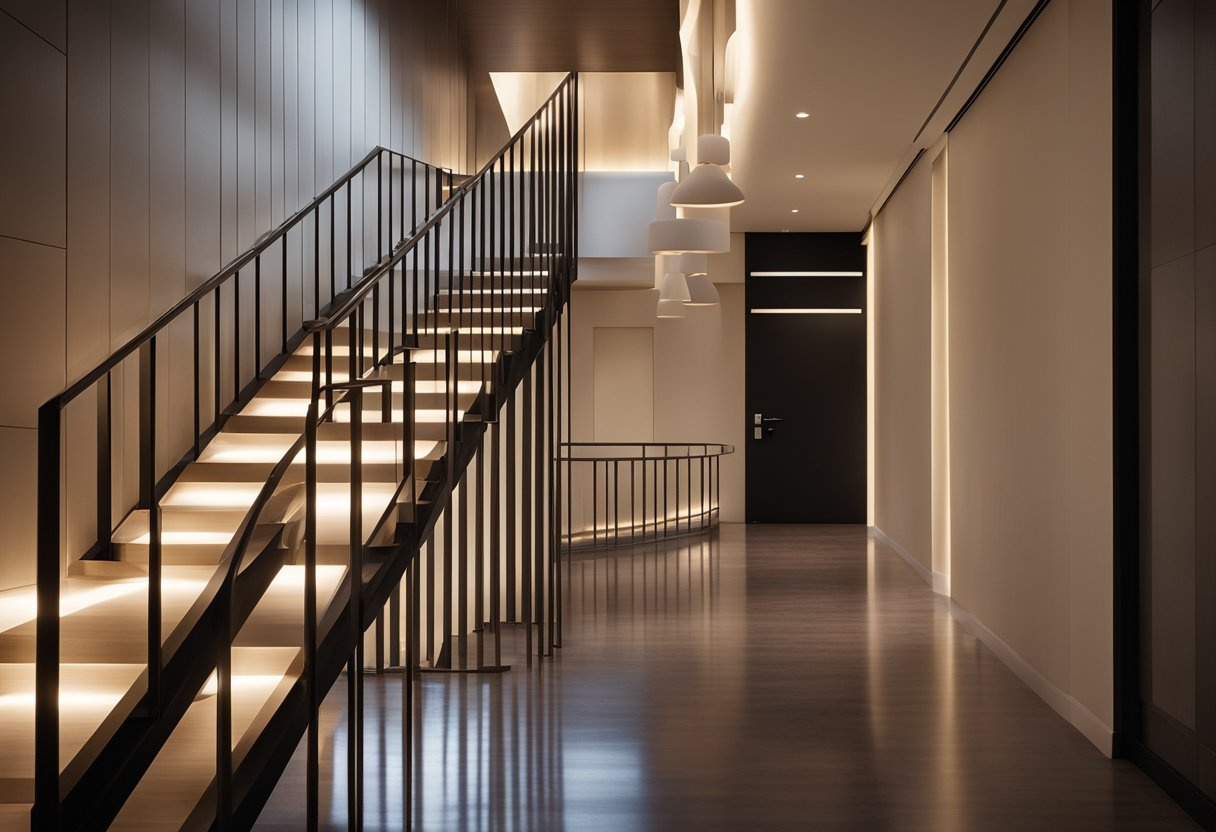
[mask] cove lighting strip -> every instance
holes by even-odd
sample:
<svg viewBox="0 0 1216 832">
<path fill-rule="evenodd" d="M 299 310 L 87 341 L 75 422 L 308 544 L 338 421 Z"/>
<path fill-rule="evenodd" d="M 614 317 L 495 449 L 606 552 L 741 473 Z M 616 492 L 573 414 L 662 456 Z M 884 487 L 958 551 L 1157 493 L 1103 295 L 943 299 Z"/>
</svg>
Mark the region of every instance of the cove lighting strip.
<svg viewBox="0 0 1216 832">
<path fill-rule="evenodd" d="M 749 276 L 756 277 L 862 277 L 864 272 L 858 271 L 752 271 Z"/>
<path fill-rule="evenodd" d="M 751 314 L 862 314 L 863 309 L 857 308 L 756 308 L 750 310 Z"/>
</svg>

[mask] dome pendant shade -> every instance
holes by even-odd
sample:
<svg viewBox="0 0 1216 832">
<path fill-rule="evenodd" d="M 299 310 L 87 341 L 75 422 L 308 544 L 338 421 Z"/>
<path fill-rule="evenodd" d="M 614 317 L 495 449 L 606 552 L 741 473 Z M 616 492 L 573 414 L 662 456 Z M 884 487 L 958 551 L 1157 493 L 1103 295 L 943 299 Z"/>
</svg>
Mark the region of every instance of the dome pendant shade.
<svg viewBox="0 0 1216 832">
<path fill-rule="evenodd" d="M 720 166 L 712 164 L 699 164 L 690 174 L 679 183 L 671 194 L 671 205 L 678 207 L 729 207 L 741 204 L 745 201 L 744 194 L 729 178 Z"/>
<path fill-rule="evenodd" d="M 712 306 L 720 303 L 720 296 L 710 279 L 704 274 L 687 275 L 686 284 L 690 298 L 683 303 L 688 306 Z"/>
<path fill-rule="evenodd" d="M 692 298 L 684 273 L 667 273 L 662 281 L 660 291 L 660 300 L 669 300 L 687 302 Z"/>
<path fill-rule="evenodd" d="M 660 299 L 657 306 L 656 317 L 660 319 L 675 319 L 684 317 L 684 303 L 678 300 L 664 300 Z"/>
<path fill-rule="evenodd" d="M 730 236 L 728 227 L 725 223 L 715 220 L 694 218 L 657 219 L 649 224 L 649 248 L 652 254 L 715 253 L 730 251 Z"/>
</svg>

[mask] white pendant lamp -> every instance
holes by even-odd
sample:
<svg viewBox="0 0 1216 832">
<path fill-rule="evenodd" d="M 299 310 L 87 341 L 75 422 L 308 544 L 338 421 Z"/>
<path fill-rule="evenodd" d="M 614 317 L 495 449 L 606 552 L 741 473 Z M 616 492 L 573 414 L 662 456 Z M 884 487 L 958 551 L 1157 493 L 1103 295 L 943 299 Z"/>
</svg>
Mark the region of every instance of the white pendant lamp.
<svg viewBox="0 0 1216 832">
<path fill-rule="evenodd" d="M 745 199 L 744 194 L 729 178 L 720 165 L 729 164 L 729 142 L 720 136 L 708 134 L 698 138 L 698 163 L 695 169 L 680 181 L 671 195 L 671 204 L 677 207 L 728 207 L 741 204 Z"/>
<path fill-rule="evenodd" d="M 692 299 L 684 273 L 667 273 L 664 277 L 660 287 L 660 300 L 672 300 L 684 303 Z"/>
<path fill-rule="evenodd" d="M 683 302 L 679 300 L 666 300 L 660 299 L 658 302 L 656 317 L 660 319 L 674 319 L 683 318 L 685 315 Z"/>
<path fill-rule="evenodd" d="M 686 287 L 690 296 L 689 300 L 682 301 L 687 306 L 712 306 L 720 303 L 720 297 L 714 285 L 707 275 L 701 274 L 695 274 L 686 276 Z"/>
</svg>

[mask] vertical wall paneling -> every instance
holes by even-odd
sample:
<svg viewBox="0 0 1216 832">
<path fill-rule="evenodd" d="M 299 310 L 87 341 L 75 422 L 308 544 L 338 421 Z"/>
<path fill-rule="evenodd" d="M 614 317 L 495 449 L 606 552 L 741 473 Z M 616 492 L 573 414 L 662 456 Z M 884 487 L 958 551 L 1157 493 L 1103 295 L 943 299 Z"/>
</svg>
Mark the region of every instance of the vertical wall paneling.
<svg viewBox="0 0 1216 832">
<path fill-rule="evenodd" d="M 123 0 L 50 0 L 38 4 L 0 0 L 0 68 L 9 67 L 0 97 L 7 111 L 24 113 L 21 130 L 0 131 L 0 176 L 8 186 L 0 196 L 0 302 L 21 319 L 4 337 L 21 340 L 25 348 L 0 350 L 12 359 L 0 365 L 0 440 L 18 492 L 0 529 L 0 589 L 29 581 L 32 575 L 34 410 L 40 403 L 97 363 L 325 187 L 377 143 L 440 164 L 460 159 L 463 99 L 442 111 L 441 102 L 462 86 L 450 4 L 377 0 Z M 65 417 L 65 540 L 70 556 L 82 555 L 95 538 L 96 399 L 90 392 L 67 409 Z M 158 463 L 162 471 L 182 455 L 193 424 L 193 323 L 189 317 L 158 338 Z M 132 357 L 113 372 L 114 525 L 134 504 L 138 480 L 138 360 Z M 263 260 L 263 360 L 279 348 L 281 251 L 275 246 Z M 242 272 L 242 382 L 253 378 L 253 266 Z M 224 289 L 220 363 L 222 390 L 232 392 L 232 288 Z M 314 224 L 310 218 L 288 241 L 289 268 L 311 287 L 312 251 L 302 243 Z M 289 286 L 289 331 L 316 314 L 309 292 L 293 281 Z M 213 302 L 200 305 L 200 372 L 211 378 Z M 339 285 L 348 279 L 344 193 L 338 197 Z M 353 241 L 356 271 L 367 265 L 377 238 L 374 229 Z M 375 208 L 375 179 L 365 191 L 355 187 L 354 216 Z M 324 209 L 321 259 L 327 274 L 330 217 Z M 203 383 L 201 411 L 211 413 L 212 385 Z"/>
<path fill-rule="evenodd" d="M 151 296 L 149 282 L 149 0 L 136 0 L 111 6 L 111 97 L 110 269 L 111 348 L 121 345 L 146 324 Z M 137 494 L 138 434 L 138 360 L 127 360 L 115 380 L 113 399 L 115 430 L 121 448 L 122 484 L 118 495 L 122 505 L 132 505 Z"/>
<path fill-rule="evenodd" d="M 71 0 L 68 11 L 69 37 L 73 47 L 67 59 L 67 176 L 66 343 L 66 380 L 79 376 L 106 356 L 110 346 L 109 197 L 110 167 L 110 12 L 108 0 Z M 66 511 L 65 530 L 68 552 L 84 551 L 96 537 L 95 479 L 91 474 L 96 459 L 95 398 L 89 395 L 68 411 L 65 462 Z M 9 553 L 0 551 L 0 560 Z"/>
<path fill-rule="evenodd" d="M 149 216 L 149 319 L 156 317 L 184 295 L 186 287 L 185 244 L 185 15 L 184 0 L 166 0 L 149 4 Z M 165 471 L 192 444 L 193 346 L 190 320 L 182 320 L 157 341 L 162 359 L 158 364 L 157 396 L 158 428 L 158 470 Z"/>
<path fill-rule="evenodd" d="M 0 133 L 0 181 L 22 198 L 0 199 L 0 235 L 63 248 L 65 243 L 64 202 L 64 140 L 64 96 L 66 61 L 64 54 L 4 13 L 0 13 L 0 76 L 6 80 L 0 87 L 0 107 L 10 121 Z M 55 0 L 47 5 L 62 5 L 63 0 Z"/>
</svg>

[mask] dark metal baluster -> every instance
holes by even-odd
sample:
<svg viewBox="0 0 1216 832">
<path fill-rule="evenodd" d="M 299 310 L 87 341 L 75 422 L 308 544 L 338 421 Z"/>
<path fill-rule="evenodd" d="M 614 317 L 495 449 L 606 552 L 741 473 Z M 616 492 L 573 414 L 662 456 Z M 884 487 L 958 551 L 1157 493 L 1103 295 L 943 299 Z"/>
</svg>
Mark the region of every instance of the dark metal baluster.
<svg viewBox="0 0 1216 832">
<path fill-rule="evenodd" d="M 545 597 L 543 581 L 545 575 L 544 562 L 547 533 L 544 526 L 546 504 L 545 449 L 545 389 L 546 381 L 544 355 L 536 359 L 535 408 L 534 416 L 535 432 L 535 526 L 534 537 L 535 555 L 534 578 L 534 617 L 537 627 L 537 656 L 543 656 L 545 652 Z"/>
<path fill-rule="evenodd" d="M 148 607 L 147 630 L 148 698 L 149 710 L 154 714 L 159 711 L 162 662 L 161 631 L 161 518 L 156 485 L 157 479 L 156 453 L 157 433 L 157 340 L 153 336 L 140 350 L 141 383 L 140 388 L 141 439 L 140 450 L 140 481 L 141 503 L 148 512 Z"/>
<path fill-rule="evenodd" d="M 306 434 L 305 577 L 304 600 L 304 677 L 308 699 L 308 721 L 306 755 L 306 817 L 308 832 L 315 832 L 319 822 L 319 710 L 321 699 L 317 669 L 317 590 L 316 579 L 317 557 L 317 428 L 321 367 L 322 340 L 320 332 L 314 332 L 312 339 L 313 356 L 312 367 L 312 392 L 305 425 Z"/>
<path fill-rule="evenodd" d="M 97 420 L 96 521 L 98 540 L 98 558 L 105 560 L 114 559 L 111 542 L 113 529 L 112 516 L 112 480 L 111 373 L 107 372 L 97 383 Z M 195 422 L 197 434 L 197 354 L 196 350 L 195 367 L 196 411 Z M 195 311 L 197 325 L 197 304 Z"/>
<path fill-rule="evenodd" d="M 476 666 L 480 670 L 485 668 L 484 644 L 485 640 L 484 577 L 484 554 L 485 482 L 485 448 L 483 439 L 476 455 L 476 497 L 474 509 L 474 535 L 475 539 L 474 554 L 474 629 L 478 632 Z"/>
<path fill-rule="evenodd" d="M 346 182 L 346 248 L 345 253 L 346 287 L 350 289 L 357 267 L 354 260 L 354 254 L 352 246 L 352 198 L 353 180 Z"/>
<path fill-rule="evenodd" d="M 517 431 L 516 395 L 512 388 L 507 403 L 506 479 L 506 503 L 505 508 L 506 532 L 506 620 L 513 623 L 516 621 L 516 500 L 517 492 L 515 472 L 515 454 Z"/>
<path fill-rule="evenodd" d="M 241 388 L 241 325 L 240 302 L 240 270 L 233 275 L 233 284 L 234 288 L 233 301 L 234 315 L 233 330 L 233 402 L 239 401 Z"/>
<path fill-rule="evenodd" d="M 521 543 L 521 588 L 523 625 L 525 629 L 525 646 L 526 664 L 531 667 L 532 657 L 532 627 L 533 623 L 532 584 L 532 516 L 531 511 L 532 495 L 532 410 L 533 406 L 532 387 L 532 372 L 524 371 L 522 395 L 523 414 L 522 433 L 521 482 L 521 513 L 520 517 Z"/>
<path fill-rule="evenodd" d="M 320 295 L 320 283 L 321 279 L 320 272 L 320 226 L 321 218 L 319 204 L 313 212 L 313 234 L 314 238 L 313 255 L 314 298 L 313 317 L 319 319 L 321 310 Z"/>
<path fill-rule="evenodd" d="M 281 314 L 280 341 L 281 353 L 286 354 L 288 350 L 289 329 L 288 324 L 288 308 L 289 304 L 288 293 L 288 232 L 285 232 L 281 241 Z M 303 283 L 301 279 L 301 292 Z"/>
<path fill-rule="evenodd" d="M 355 640 L 354 652 L 348 661 L 348 705 L 347 709 L 348 729 L 347 745 L 348 767 L 348 818 L 353 829 L 362 830 L 363 756 L 363 648 L 362 549 L 363 545 L 362 520 L 362 389 L 355 387 L 349 390 L 350 412 L 350 448 L 351 458 L 350 481 L 349 581 L 350 593 L 349 621 Z M 353 315 L 348 324 L 352 329 L 356 323 Z"/>
<path fill-rule="evenodd" d="M 261 360 L 262 323 L 261 302 L 262 289 L 261 274 L 261 259 L 260 255 L 255 258 L 255 288 L 254 311 L 254 347 L 255 369 L 254 378 L 259 377 L 262 365 Z"/>
<path fill-rule="evenodd" d="M 193 408 L 192 415 L 193 437 L 193 458 L 197 460 L 201 452 L 201 418 L 200 414 L 201 404 L 201 361 L 200 304 L 196 301 L 192 306 L 192 338 L 193 342 L 192 371 Z M 109 381 L 108 373 L 106 381 L 108 386 Z"/>
<path fill-rule="evenodd" d="M 37 595 L 35 692 L 35 770 L 33 828 L 58 829 L 61 809 L 60 800 L 60 612 L 61 553 L 60 546 L 61 464 L 61 413 L 58 402 L 52 401 L 41 406 L 38 413 L 38 436 L 37 563 L 36 571 Z"/>
<path fill-rule="evenodd" d="M 222 284 L 216 286 L 214 294 L 213 339 L 213 429 L 218 431 L 221 408 L 222 367 L 221 360 L 221 318 Z"/>
<path fill-rule="evenodd" d="M 491 504 L 490 527 L 490 625 L 494 634 L 494 667 L 501 667 L 501 638 L 500 634 L 501 614 L 501 491 L 502 487 L 501 468 L 501 447 L 500 436 L 501 422 L 496 420 L 491 427 L 491 449 L 490 498 Z"/>
<path fill-rule="evenodd" d="M 330 205 L 330 287 L 329 301 L 331 304 L 336 293 L 336 266 L 337 262 L 336 253 L 336 236 L 337 232 L 336 215 L 336 203 L 335 199 L 336 191 L 330 193 L 329 201 Z"/>
</svg>

